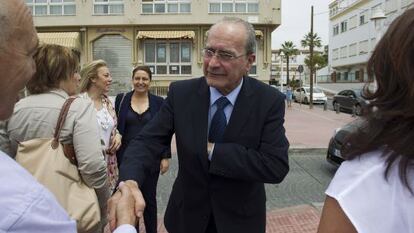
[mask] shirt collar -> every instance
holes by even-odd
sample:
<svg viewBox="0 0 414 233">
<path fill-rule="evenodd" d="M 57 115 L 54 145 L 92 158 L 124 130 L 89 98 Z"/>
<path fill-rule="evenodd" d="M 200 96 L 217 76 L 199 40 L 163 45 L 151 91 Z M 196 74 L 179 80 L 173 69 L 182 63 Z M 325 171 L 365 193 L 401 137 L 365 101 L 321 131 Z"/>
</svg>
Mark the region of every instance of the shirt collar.
<svg viewBox="0 0 414 233">
<path fill-rule="evenodd" d="M 229 100 L 233 107 L 235 104 L 235 100 L 236 102 L 237 97 L 240 92 L 243 83 L 243 79 L 242 77 L 240 84 L 227 95 L 225 97 Z M 210 86 L 209 88 L 210 90 L 210 107 L 214 104 L 216 100 L 222 96 L 224 96 L 215 88 Z"/>
</svg>

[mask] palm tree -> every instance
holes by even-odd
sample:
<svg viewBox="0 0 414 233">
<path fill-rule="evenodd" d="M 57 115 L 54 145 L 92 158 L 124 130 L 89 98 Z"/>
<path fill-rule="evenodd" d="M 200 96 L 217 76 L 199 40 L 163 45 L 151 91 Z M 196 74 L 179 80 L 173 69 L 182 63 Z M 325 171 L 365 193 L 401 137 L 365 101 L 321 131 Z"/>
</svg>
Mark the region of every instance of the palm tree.
<svg viewBox="0 0 414 233">
<path fill-rule="evenodd" d="M 290 85 L 289 74 L 289 63 L 290 57 L 295 55 L 298 53 L 298 49 L 295 48 L 295 46 L 292 41 L 286 41 L 280 46 L 282 46 L 282 50 L 281 48 L 279 52 L 280 55 L 282 52 L 286 59 L 286 63 L 287 69 L 286 68 L 287 74 L 287 85 Z"/>
<path fill-rule="evenodd" d="M 309 33 L 305 35 L 303 40 L 301 40 L 301 44 L 303 48 L 309 47 L 309 51 L 312 46 L 312 51 L 315 47 L 319 48 L 322 47 L 321 40 L 321 38 L 315 33 L 312 35 L 309 31 Z M 310 64 L 310 61 L 307 65 L 309 69 L 313 71 L 316 63 L 315 62 L 311 62 L 314 64 Z M 310 56 L 310 54 L 308 57 L 309 60 Z"/>
<path fill-rule="evenodd" d="M 307 64 L 311 72 L 310 73 L 310 104 L 309 106 L 312 110 L 313 106 L 313 75 L 315 72 L 315 67 L 316 63 L 312 61 L 314 57 L 313 53 L 314 47 L 318 47 L 319 48 L 322 46 L 320 37 L 316 34 L 318 33 L 313 33 L 312 29 L 311 27 L 311 32 L 305 35 L 303 40 L 301 40 L 301 44 L 303 48 L 309 47 L 310 54 L 309 57 L 309 63 Z M 313 7 L 312 10 L 313 12 Z"/>
</svg>

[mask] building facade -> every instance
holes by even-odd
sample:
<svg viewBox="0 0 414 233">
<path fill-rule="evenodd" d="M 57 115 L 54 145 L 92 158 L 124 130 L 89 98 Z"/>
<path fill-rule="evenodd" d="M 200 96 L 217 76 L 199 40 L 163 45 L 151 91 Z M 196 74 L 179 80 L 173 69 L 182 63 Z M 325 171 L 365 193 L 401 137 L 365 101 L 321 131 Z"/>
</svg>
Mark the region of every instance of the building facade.
<svg viewBox="0 0 414 233">
<path fill-rule="evenodd" d="M 366 64 L 377 43 L 392 21 L 406 9 L 413 6 L 414 0 L 335 0 L 329 6 L 330 11 L 329 50 L 329 70 L 332 82 L 365 82 L 369 81 L 367 75 L 366 68 Z M 375 15 L 382 12 L 385 16 L 385 19 L 376 22 L 371 18 Z"/>
<path fill-rule="evenodd" d="M 299 49 L 297 55 L 291 56 L 289 59 L 289 80 L 298 80 L 305 85 L 309 85 L 310 70 L 308 68 L 305 64 L 305 60 L 310 54 L 310 50 Z M 277 50 L 272 50 L 271 61 L 271 82 L 276 85 L 280 86 L 281 84 L 286 85 L 287 79 L 287 66 L 286 57 L 280 54 L 280 49 L 275 49 Z M 303 72 L 301 73 L 298 72 L 298 68 L 301 64 L 303 67 Z M 315 50 L 314 53 L 322 54 L 322 51 Z"/>
<path fill-rule="evenodd" d="M 206 38 L 206 33 L 211 25 L 226 16 L 232 16 L 239 17 L 253 24 L 256 34 L 256 61 L 250 72 L 251 76 L 268 83 L 270 77 L 271 49 L 271 33 L 281 22 L 281 0 L 108 0 L 26 0 L 27 5 L 31 8 L 34 17 L 34 21 L 41 42 L 61 44 L 72 48 L 78 52 L 82 64 L 98 59 L 103 59 L 107 62 L 113 77 L 113 90 L 110 95 L 131 89 L 130 79 L 133 67 L 140 65 L 149 65 L 153 73 L 152 89 L 158 94 L 165 95 L 169 85 L 173 81 L 187 79 L 203 75 L 202 68 L 203 59 L 202 54 Z"/>
</svg>

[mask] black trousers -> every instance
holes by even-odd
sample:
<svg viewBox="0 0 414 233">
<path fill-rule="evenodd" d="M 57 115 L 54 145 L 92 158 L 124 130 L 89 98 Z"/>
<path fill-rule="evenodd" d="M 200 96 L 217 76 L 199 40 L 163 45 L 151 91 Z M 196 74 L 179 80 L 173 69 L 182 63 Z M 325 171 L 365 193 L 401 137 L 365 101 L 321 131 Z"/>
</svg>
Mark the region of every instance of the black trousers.
<svg viewBox="0 0 414 233">
<path fill-rule="evenodd" d="M 208 225 L 205 233 L 217 233 L 217 230 L 214 218 L 215 217 L 211 214 L 210 216 Z"/>
<path fill-rule="evenodd" d="M 146 229 L 146 233 L 157 233 L 157 211 L 156 192 L 157 184 L 159 176 L 159 170 L 154 170 L 156 171 L 151 171 L 151 173 L 147 174 L 146 178 L 144 182 L 141 186 L 141 191 L 143 195 L 146 205 L 144 212 L 144 224 Z M 139 226 L 136 227 L 137 229 L 139 233 Z"/>
</svg>

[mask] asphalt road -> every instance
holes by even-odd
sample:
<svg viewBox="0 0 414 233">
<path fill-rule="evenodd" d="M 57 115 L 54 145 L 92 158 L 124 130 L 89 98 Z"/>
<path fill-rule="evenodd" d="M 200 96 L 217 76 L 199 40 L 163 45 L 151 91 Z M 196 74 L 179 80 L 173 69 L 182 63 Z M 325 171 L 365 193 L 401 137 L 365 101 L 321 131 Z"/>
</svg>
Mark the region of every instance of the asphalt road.
<svg viewBox="0 0 414 233">
<path fill-rule="evenodd" d="M 324 192 L 333 176 L 337 168 L 325 161 L 326 151 L 324 150 L 316 150 L 318 151 L 304 149 L 299 151 L 290 152 L 289 157 L 290 171 L 284 181 L 279 184 L 266 184 L 267 206 L 267 210 L 305 204 L 313 204 L 323 202 L 325 197 Z M 177 160 L 174 154 L 170 164 L 170 169 L 166 175 L 160 176 L 157 193 L 158 209 L 158 215 L 161 216 L 164 214 L 173 182 L 176 176 L 177 170 Z"/>
</svg>

